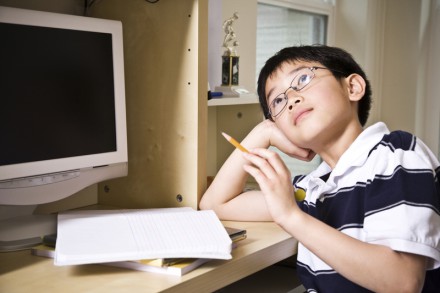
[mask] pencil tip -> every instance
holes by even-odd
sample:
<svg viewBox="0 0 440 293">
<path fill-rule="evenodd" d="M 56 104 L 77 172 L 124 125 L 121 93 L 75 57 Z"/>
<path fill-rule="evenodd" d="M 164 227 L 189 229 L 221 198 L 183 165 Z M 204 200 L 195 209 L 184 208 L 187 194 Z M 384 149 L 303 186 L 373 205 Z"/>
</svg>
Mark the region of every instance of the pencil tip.
<svg viewBox="0 0 440 293">
<path fill-rule="evenodd" d="M 230 136 L 224 132 L 221 132 L 224 137 L 228 140 L 229 140 Z"/>
</svg>

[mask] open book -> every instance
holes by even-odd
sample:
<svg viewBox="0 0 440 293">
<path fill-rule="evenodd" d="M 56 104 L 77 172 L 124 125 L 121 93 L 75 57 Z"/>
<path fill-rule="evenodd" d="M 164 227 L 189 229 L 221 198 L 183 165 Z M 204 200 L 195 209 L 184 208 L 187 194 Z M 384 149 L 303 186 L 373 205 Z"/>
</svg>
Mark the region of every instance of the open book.
<svg viewBox="0 0 440 293">
<path fill-rule="evenodd" d="M 188 208 L 170 208 L 168 209 L 122 210 L 88 210 L 64 212 L 58 215 L 58 225 L 54 265 L 71 265 L 95 263 L 106 263 L 124 261 L 137 261 L 141 259 L 176 258 L 231 259 L 232 243 L 231 239 L 220 221 L 213 211 L 198 211 Z"/>
</svg>

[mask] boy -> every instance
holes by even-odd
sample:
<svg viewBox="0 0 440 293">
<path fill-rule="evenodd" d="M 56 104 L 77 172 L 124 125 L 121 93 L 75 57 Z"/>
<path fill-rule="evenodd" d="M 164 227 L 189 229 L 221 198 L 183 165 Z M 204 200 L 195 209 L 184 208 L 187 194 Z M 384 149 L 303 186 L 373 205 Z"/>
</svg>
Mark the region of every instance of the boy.
<svg viewBox="0 0 440 293">
<path fill-rule="evenodd" d="M 370 85 L 364 72 L 348 53 L 338 48 L 323 46 L 303 46 L 284 49 L 268 60 L 261 71 L 258 82 L 258 94 L 266 120 L 257 125 L 241 142 L 250 152 L 245 154 L 236 149 L 225 162 L 200 202 L 201 209 L 214 209 L 221 219 L 251 221 L 274 221 L 299 241 L 297 270 L 303 284 L 311 292 L 438 292 L 440 285 L 440 267 L 439 162 L 424 144 L 414 136 L 402 131 L 390 132 L 382 122 L 363 129 L 368 117 L 371 101 Z M 294 157 L 310 160 L 316 153 L 323 159 L 322 164 L 307 176 L 295 176 L 292 185 L 290 172 L 277 154 L 267 149 L 271 145 Z M 255 178 L 262 190 L 242 192 L 249 174 Z M 305 200 L 296 203 L 293 195 L 298 189 L 306 192 Z"/>
</svg>

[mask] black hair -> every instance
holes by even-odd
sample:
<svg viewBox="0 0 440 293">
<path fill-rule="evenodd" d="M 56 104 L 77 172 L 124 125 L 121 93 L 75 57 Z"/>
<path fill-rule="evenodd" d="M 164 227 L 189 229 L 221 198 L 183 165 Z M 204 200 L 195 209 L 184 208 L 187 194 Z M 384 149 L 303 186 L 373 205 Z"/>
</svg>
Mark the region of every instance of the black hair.
<svg viewBox="0 0 440 293">
<path fill-rule="evenodd" d="M 267 60 L 259 74 L 257 90 L 260 102 L 264 115 L 268 119 L 272 119 L 268 107 L 266 93 L 266 82 L 268 78 L 286 62 L 317 62 L 328 68 L 337 79 L 342 79 L 354 73 L 359 74 L 366 82 L 365 94 L 359 102 L 358 107 L 358 118 L 363 127 L 367 121 L 371 106 L 371 98 L 372 92 L 370 83 L 367 78 L 365 73 L 360 66 L 354 59 L 351 54 L 340 48 L 323 45 L 312 45 L 310 46 L 296 46 L 284 48 Z"/>
</svg>

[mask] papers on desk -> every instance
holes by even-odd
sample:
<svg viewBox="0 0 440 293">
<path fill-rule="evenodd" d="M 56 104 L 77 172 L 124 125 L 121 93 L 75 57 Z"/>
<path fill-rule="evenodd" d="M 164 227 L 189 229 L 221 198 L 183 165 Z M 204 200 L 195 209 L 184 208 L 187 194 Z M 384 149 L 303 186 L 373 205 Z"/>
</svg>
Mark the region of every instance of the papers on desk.
<svg viewBox="0 0 440 293">
<path fill-rule="evenodd" d="M 175 258 L 231 259 L 232 241 L 222 224 L 213 211 L 198 211 L 188 208 L 171 208 L 169 209 L 125 210 L 91 210 L 63 212 L 58 215 L 58 229 L 54 263 L 59 266 L 96 263 L 105 263 L 125 261 L 136 261 L 142 259 Z"/>
<path fill-rule="evenodd" d="M 182 276 L 209 261 L 211 259 L 199 258 L 196 259 L 192 258 L 184 258 L 180 259 L 174 263 L 168 264 L 164 264 L 162 259 L 148 260 L 130 261 L 118 262 L 106 263 L 102 264 L 112 266 L 129 269 L 148 272 L 165 274 L 178 276 Z"/>
<path fill-rule="evenodd" d="M 127 269 L 156 273 L 172 275 L 178 276 L 182 276 L 209 261 L 210 259 L 199 258 L 195 259 L 191 258 L 184 258 L 180 259 L 157 259 L 149 260 L 127 261 L 100 263 L 100 265 L 104 265 L 117 267 Z M 55 254 L 55 248 L 49 246 L 43 245 L 39 245 L 32 248 L 31 251 L 32 255 L 46 257 L 50 258 L 54 258 Z"/>
</svg>

